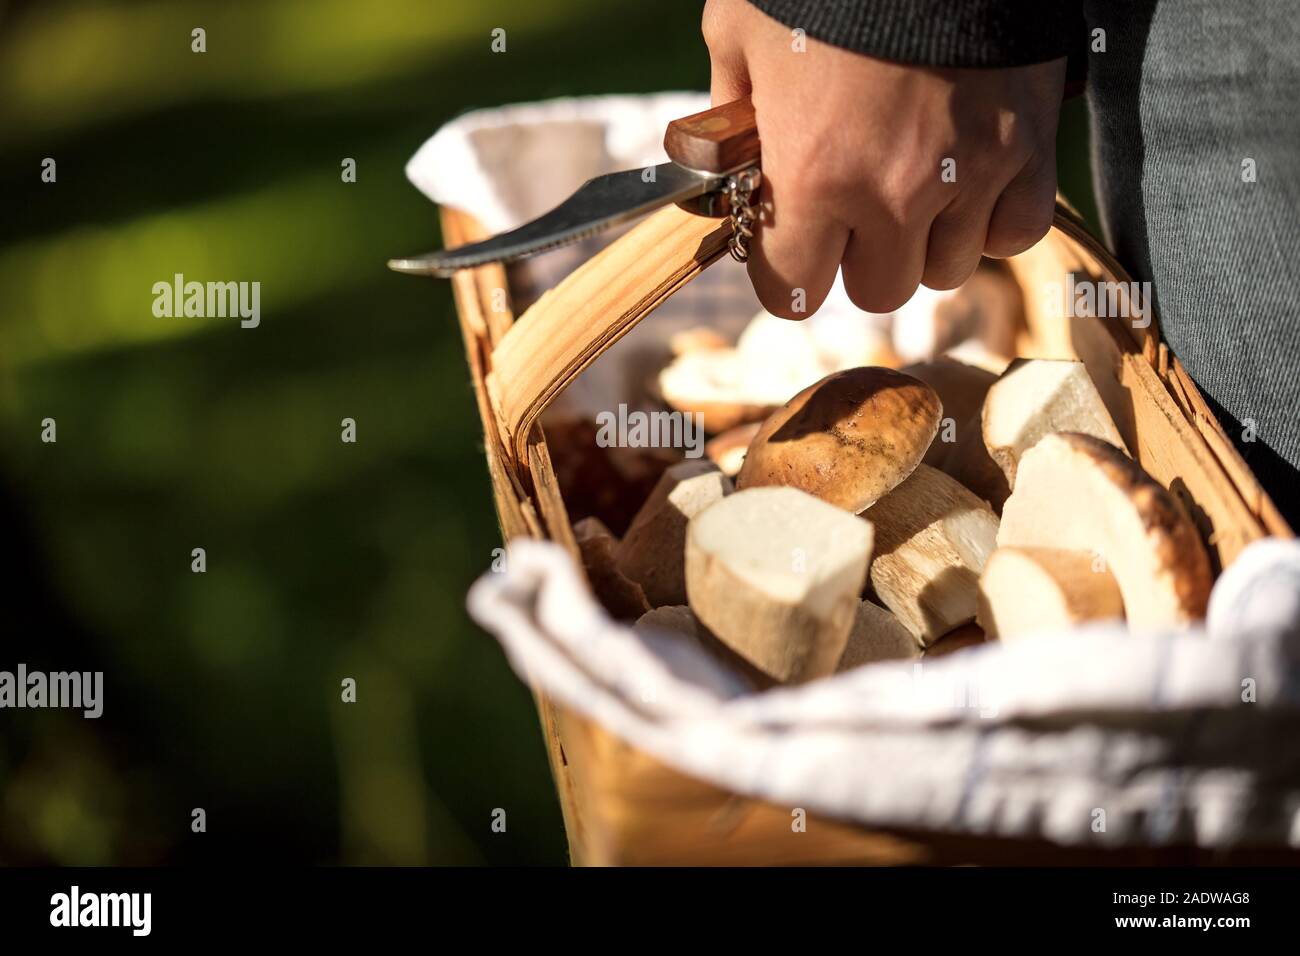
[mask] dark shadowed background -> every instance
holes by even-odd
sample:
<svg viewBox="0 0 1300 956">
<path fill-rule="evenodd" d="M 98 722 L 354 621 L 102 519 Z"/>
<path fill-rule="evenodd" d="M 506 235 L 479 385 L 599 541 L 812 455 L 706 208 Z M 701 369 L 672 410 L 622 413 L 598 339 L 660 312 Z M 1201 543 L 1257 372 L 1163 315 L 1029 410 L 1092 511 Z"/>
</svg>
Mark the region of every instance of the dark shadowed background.
<svg viewBox="0 0 1300 956">
<path fill-rule="evenodd" d="M 389 274 L 383 260 L 439 244 L 434 208 L 403 178 L 403 163 L 437 126 L 469 109 L 563 95 L 707 88 L 708 66 L 696 2 L 325 0 L 0 2 L 0 527 L 5 549 L 0 669 L 104 670 L 104 716 L 94 721 L 66 711 L 0 710 L 0 862 L 78 864 L 259 860 L 323 863 L 563 863 L 565 840 L 531 700 L 493 641 L 466 620 L 463 594 L 499 544 L 470 387 L 446 283 Z M 261 282 L 261 326 L 242 330 L 235 319 L 154 317 L 152 286 L 180 272 L 189 279 Z M 1062 120 L 1062 189 L 1090 215 L 1084 110 L 1074 102 Z M 342 678 L 357 679 L 357 703 L 340 702 Z M 357 443 L 340 441 L 342 418 L 356 419 Z M 207 833 L 191 833 L 192 809 L 207 811 Z M 205 28 L 207 53 L 190 52 L 193 28 Z M 507 30 L 507 52 L 491 52 L 491 30 Z M 340 163 L 355 158 L 358 182 L 341 182 Z M 207 573 L 191 572 L 193 548 L 206 549 Z M 507 810 L 507 832 L 491 832 L 493 809 Z M 44 158 L 56 159 L 57 182 L 40 181 Z M 56 420 L 57 443 L 41 442 L 43 419 Z"/>
</svg>

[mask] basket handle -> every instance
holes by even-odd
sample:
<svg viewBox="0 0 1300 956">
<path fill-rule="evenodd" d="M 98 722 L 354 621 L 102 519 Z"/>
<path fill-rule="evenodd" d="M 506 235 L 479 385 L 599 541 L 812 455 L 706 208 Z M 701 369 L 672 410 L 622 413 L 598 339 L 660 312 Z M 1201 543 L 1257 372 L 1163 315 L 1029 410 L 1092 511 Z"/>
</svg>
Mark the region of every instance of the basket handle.
<svg viewBox="0 0 1300 956">
<path fill-rule="evenodd" d="M 527 462 L 526 445 L 532 425 L 553 399 L 599 356 L 650 312 L 724 253 L 731 232 L 724 222 L 671 206 L 658 211 L 580 267 L 540 299 L 501 338 L 494 351 L 487 386 L 504 444 L 518 462 Z M 680 165 L 705 172 L 724 173 L 759 160 L 760 148 L 753 103 L 748 97 L 672 121 L 665 130 L 664 147 L 670 158 Z"/>
<path fill-rule="evenodd" d="M 520 462 L 527 462 L 527 442 L 532 426 L 551 403 L 578 375 L 657 307 L 726 253 L 731 231 L 727 220 L 694 214 L 674 205 L 657 211 L 571 273 L 554 288 L 543 294 L 509 329 L 494 349 L 487 387 L 504 447 Z M 1058 201 L 1052 225 L 1112 272 L 1124 273 L 1071 209 Z M 1154 327 L 1143 338 L 1151 338 Z"/>
<path fill-rule="evenodd" d="M 672 205 L 659 210 L 583 264 L 538 300 L 515 322 L 494 348 L 487 384 L 503 445 L 513 453 L 516 462 L 527 462 L 526 446 L 531 427 L 553 400 L 587 367 L 647 315 L 724 254 L 732 232 L 727 220 L 699 215 Z"/>
</svg>

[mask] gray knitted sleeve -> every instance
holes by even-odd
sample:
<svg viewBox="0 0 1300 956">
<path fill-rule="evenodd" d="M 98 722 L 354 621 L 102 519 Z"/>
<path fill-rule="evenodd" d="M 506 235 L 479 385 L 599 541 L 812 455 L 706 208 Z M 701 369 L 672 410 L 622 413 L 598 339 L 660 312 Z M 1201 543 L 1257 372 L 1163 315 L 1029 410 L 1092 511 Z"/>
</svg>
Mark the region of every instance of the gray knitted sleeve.
<svg viewBox="0 0 1300 956">
<path fill-rule="evenodd" d="M 791 29 L 804 29 L 806 36 L 854 51 L 897 62 L 947 67 L 1008 67 L 1048 61 L 1074 52 L 1083 33 L 1080 0 L 749 0 L 754 6 Z"/>
</svg>

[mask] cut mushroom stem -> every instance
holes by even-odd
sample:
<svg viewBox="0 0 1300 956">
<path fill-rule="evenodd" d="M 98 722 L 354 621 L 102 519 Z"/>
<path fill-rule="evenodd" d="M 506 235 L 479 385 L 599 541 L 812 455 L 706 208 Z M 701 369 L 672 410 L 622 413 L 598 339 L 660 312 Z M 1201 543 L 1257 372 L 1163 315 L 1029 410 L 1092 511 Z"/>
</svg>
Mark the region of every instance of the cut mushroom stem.
<svg viewBox="0 0 1300 956">
<path fill-rule="evenodd" d="M 984 404 L 982 423 L 983 438 L 989 454 L 1005 474 L 1009 488 L 1014 489 L 1018 464 L 1023 454 L 1045 435 L 1056 432 L 1075 432 L 1094 436 L 1123 450 L 1125 444 L 1082 361 L 1033 359 L 1014 361 L 1000 379 L 990 387 Z"/>
<path fill-rule="evenodd" d="M 793 488 L 758 488 L 736 493 L 710 506 L 691 520 L 687 535 L 686 573 L 689 604 L 701 621 L 718 638 L 765 673 L 782 682 L 804 681 L 833 672 L 841 657 L 856 613 L 872 549 L 872 525 Z"/>
<path fill-rule="evenodd" d="M 876 533 L 876 556 L 869 571 L 872 587 L 881 601 L 926 648 L 945 633 L 975 618 L 978 580 L 998 535 L 998 520 L 987 503 L 947 475 L 926 465 L 919 465 L 911 476 L 861 516 L 873 523 Z"/>
</svg>

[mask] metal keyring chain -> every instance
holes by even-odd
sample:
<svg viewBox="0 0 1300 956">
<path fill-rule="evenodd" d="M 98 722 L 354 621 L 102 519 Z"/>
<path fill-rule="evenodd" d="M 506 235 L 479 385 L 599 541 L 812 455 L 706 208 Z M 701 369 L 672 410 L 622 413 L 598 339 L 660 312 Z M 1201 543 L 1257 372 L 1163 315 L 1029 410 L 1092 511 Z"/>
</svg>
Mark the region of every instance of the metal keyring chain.
<svg viewBox="0 0 1300 956">
<path fill-rule="evenodd" d="M 761 211 L 753 200 L 762 180 L 761 172 L 757 167 L 744 170 L 728 178 L 726 186 L 732 231 L 728 246 L 731 255 L 737 262 L 746 262 L 749 256 L 748 242 L 753 236 L 753 230 Z"/>
</svg>

